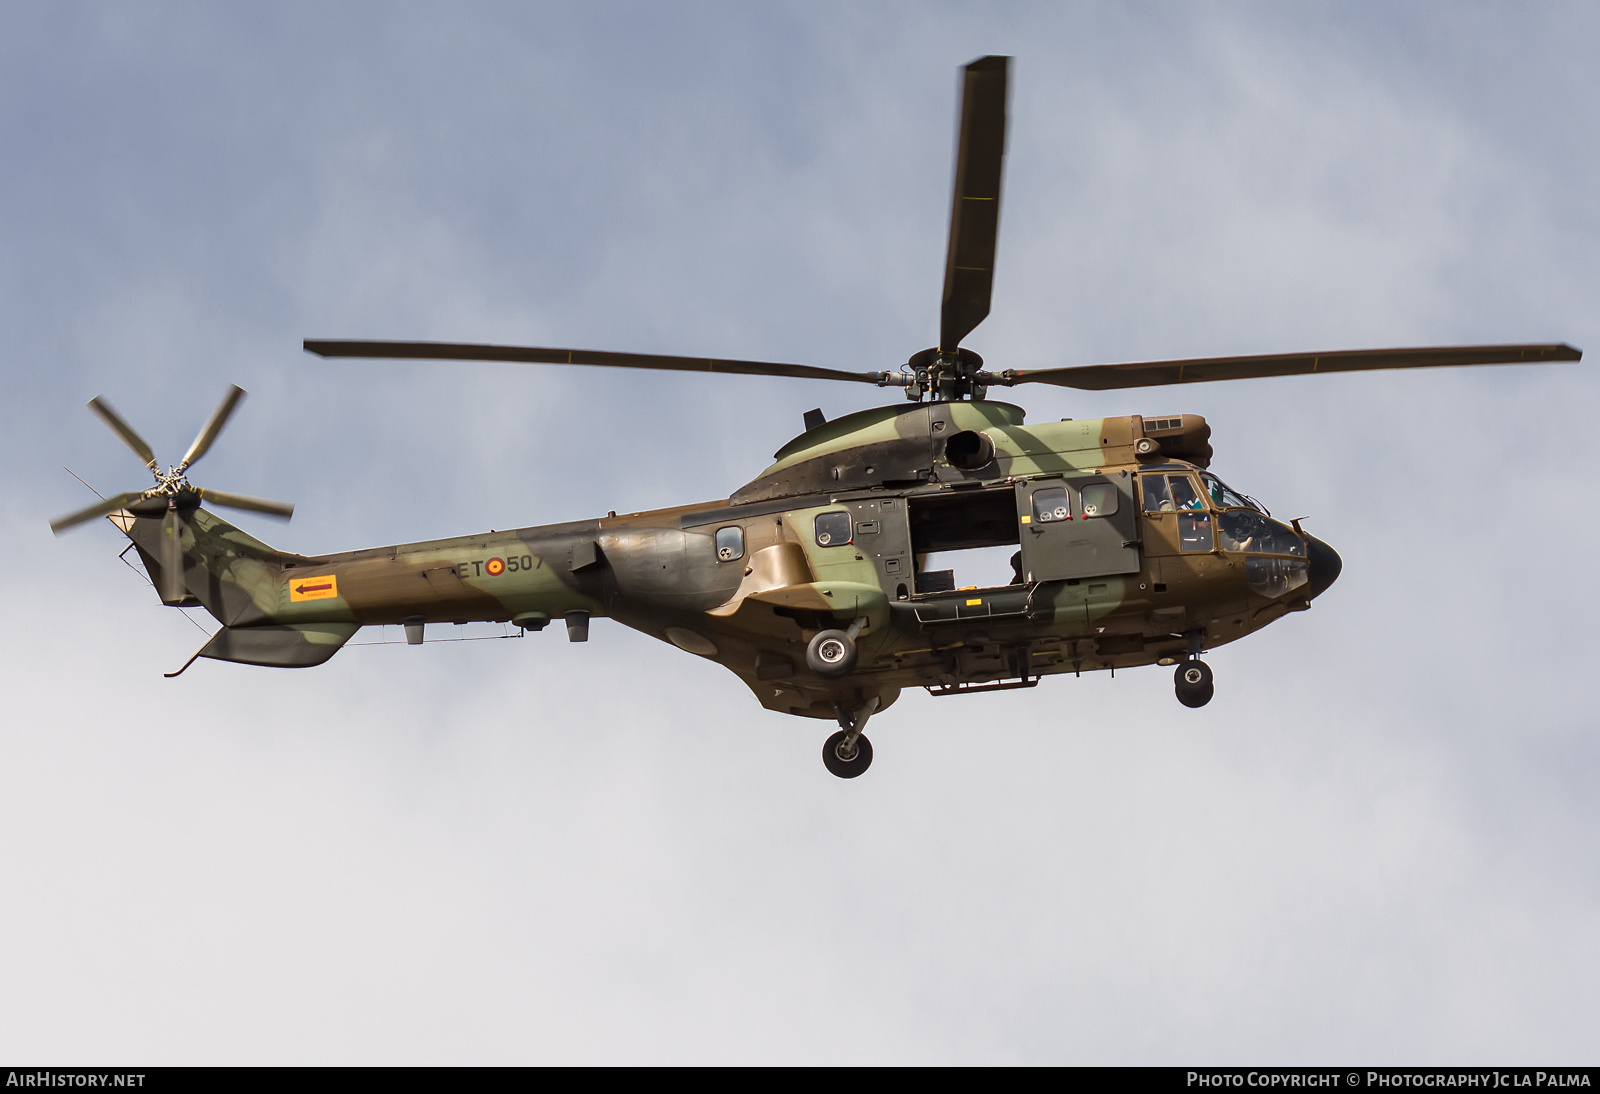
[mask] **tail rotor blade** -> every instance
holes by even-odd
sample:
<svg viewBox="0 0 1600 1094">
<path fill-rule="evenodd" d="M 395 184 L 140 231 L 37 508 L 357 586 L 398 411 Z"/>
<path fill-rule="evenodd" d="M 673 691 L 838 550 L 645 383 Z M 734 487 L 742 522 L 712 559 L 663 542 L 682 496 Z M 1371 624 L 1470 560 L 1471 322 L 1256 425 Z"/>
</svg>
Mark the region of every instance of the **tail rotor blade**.
<svg viewBox="0 0 1600 1094">
<path fill-rule="evenodd" d="M 158 470 L 158 464 L 152 449 L 137 432 L 120 417 L 102 397 L 96 397 L 87 404 L 89 409 L 102 419 L 146 465 L 152 471 Z"/>
<path fill-rule="evenodd" d="M 108 499 L 104 499 L 86 508 L 56 519 L 51 522 L 51 530 L 58 535 L 64 531 L 95 518 L 108 515 L 142 498 L 143 494 L 139 492 L 128 492 Z"/>
<path fill-rule="evenodd" d="M 203 488 L 199 491 L 203 503 L 256 512 L 285 519 L 291 519 L 294 509 L 292 504 L 213 490 L 209 488 Z"/>
<path fill-rule="evenodd" d="M 162 524 L 161 587 L 159 591 L 164 603 L 173 604 L 184 599 L 187 591 L 184 579 L 181 537 L 182 527 L 175 503 L 169 505 Z"/>
<path fill-rule="evenodd" d="M 186 469 L 205 455 L 239 403 L 246 394 L 244 390 L 236 385 L 230 385 L 229 389 L 222 401 L 193 443 L 180 464 L 180 471 Z"/>
<path fill-rule="evenodd" d="M 940 328 L 940 350 L 949 354 L 989 314 L 995 262 L 1005 138 L 1009 57 L 988 55 L 965 66 L 955 183 Z"/>
</svg>

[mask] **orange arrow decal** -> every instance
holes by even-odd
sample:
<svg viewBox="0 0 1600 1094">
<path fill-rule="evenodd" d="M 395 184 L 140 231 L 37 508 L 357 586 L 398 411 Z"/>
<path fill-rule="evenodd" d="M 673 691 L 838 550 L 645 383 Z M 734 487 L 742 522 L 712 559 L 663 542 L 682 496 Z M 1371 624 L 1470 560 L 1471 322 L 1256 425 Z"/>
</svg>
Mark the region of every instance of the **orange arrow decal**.
<svg viewBox="0 0 1600 1094">
<path fill-rule="evenodd" d="M 332 575 L 319 575 L 314 577 L 300 579 L 290 585 L 290 601 L 295 602 L 335 598 L 338 596 L 336 576 Z"/>
</svg>

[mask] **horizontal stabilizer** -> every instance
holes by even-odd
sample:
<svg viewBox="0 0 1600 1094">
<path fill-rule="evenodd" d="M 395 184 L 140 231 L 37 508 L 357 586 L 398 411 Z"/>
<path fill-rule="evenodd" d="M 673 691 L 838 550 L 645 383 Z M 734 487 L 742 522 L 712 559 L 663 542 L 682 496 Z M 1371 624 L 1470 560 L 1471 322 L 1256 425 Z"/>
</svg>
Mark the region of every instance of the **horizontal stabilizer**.
<svg viewBox="0 0 1600 1094">
<path fill-rule="evenodd" d="M 317 666 L 329 660 L 359 628 L 359 623 L 326 623 L 237 627 L 222 627 L 196 656 L 256 666 L 292 668 Z"/>
</svg>

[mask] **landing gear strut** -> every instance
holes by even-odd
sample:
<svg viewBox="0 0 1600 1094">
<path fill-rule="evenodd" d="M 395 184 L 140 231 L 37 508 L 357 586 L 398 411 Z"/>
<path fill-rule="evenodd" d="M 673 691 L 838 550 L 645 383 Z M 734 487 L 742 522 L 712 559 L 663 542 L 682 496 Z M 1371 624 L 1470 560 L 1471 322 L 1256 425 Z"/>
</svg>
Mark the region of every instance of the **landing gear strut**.
<svg viewBox="0 0 1600 1094">
<path fill-rule="evenodd" d="M 1196 657 L 1179 663 L 1175 673 L 1175 692 L 1180 703 L 1187 707 L 1198 708 L 1207 704 L 1214 695 L 1213 673 L 1207 664 Z"/>
<path fill-rule="evenodd" d="M 842 705 L 836 705 L 836 712 L 842 729 L 827 738 L 823 748 L 823 763 L 830 773 L 841 778 L 854 778 L 865 772 L 872 762 L 873 753 L 871 744 L 861 731 L 870 715 L 878 708 L 878 698 L 872 698 L 855 711 L 847 711 Z"/>
</svg>

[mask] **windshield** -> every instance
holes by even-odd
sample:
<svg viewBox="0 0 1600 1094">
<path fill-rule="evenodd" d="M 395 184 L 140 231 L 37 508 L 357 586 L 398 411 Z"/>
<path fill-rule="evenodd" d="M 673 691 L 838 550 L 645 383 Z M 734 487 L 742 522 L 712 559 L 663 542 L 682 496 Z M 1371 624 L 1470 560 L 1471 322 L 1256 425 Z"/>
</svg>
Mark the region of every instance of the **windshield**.
<svg viewBox="0 0 1600 1094">
<path fill-rule="evenodd" d="M 1261 506 L 1245 496 L 1234 491 L 1214 475 L 1207 472 L 1201 472 L 1201 478 L 1214 504 L 1219 508 L 1225 509 L 1236 508 L 1246 508 L 1261 511 Z"/>
<path fill-rule="evenodd" d="M 1255 554 L 1275 554 L 1305 557 L 1306 548 L 1302 539 L 1288 528 L 1264 516 L 1252 509 L 1229 509 L 1219 514 L 1217 520 L 1219 542 L 1222 550 Z"/>
</svg>

